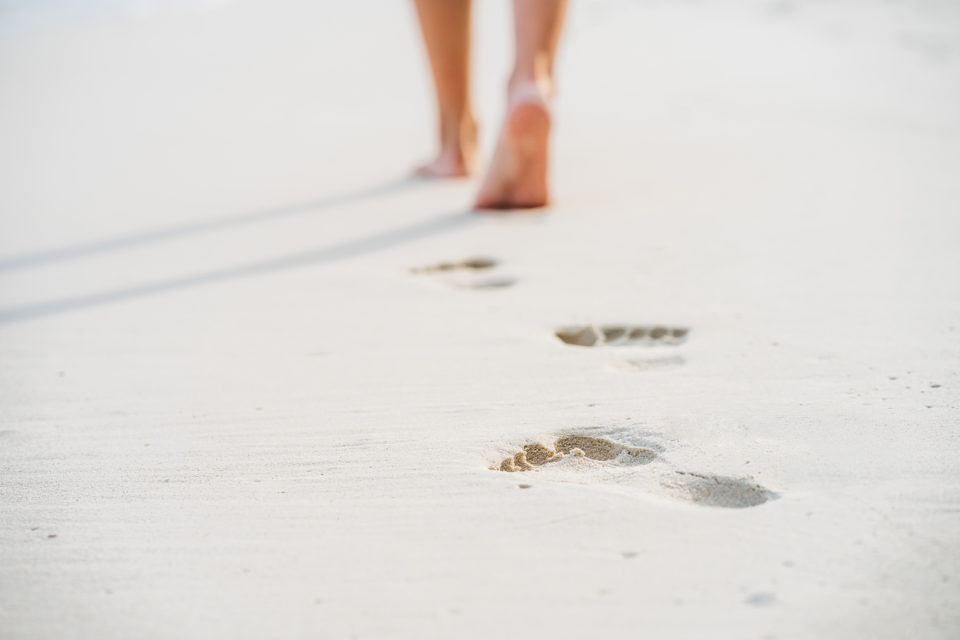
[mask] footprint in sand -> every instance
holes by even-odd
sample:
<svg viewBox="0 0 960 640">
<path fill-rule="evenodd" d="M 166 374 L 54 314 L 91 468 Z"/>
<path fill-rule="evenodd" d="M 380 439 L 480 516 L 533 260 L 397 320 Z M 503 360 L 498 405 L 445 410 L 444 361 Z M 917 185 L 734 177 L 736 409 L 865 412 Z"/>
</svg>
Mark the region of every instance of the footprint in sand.
<svg viewBox="0 0 960 640">
<path fill-rule="evenodd" d="M 654 449 L 621 444 L 606 438 L 577 435 L 560 436 L 550 447 L 540 443 L 531 443 L 523 446 L 521 450 L 490 469 L 505 472 L 536 472 L 557 469 L 577 470 L 586 472 L 580 480 L 592 481 L 599 478 L 594 473 L 602 468 L 606 472 L 602 478 L 606 480 L 614 478 L 617 485 L 632 484 L 651 493 L 663 495 L 702 506 L 729 508 L 742 508 L 756 506 L 778 497 L 776 493 L 759 484 L 751 478 L 723 476 L 682 471 L 670 471 L 656 475 L 644 473 L 640 476 L 631 468 L 651 463 L 659 457 Z"/>
<path fill-rule="evenodd" d="M 664 325 L 600 325 L 589 324 L 564 326 L 555 331 L 555 336 L 568 345 L 587 347 L 618 346 L 659 348 L 657 347 L 675 347 L 685 342 L 690 332 L 690 328 Z M 683 364 L 684 360 L 680 355 L 657 357 L 634 357 L 611 363 L 613 370 L 631 372 L 671 369 Z"/>
<path fill-rule="evenodd" d="M 687 340 L 690 329 L 686 327 L 674 327 L 662 325 L 571 325 L 562 327 L 556 330 L 555 335 L 565 344 L 588 347 L 613 346 L 673 346 L 681 344 Z"/>
<path fill-rule="evenodd" d="M 577 435 L 569 435 L 558 438 L 551 448 L 538 443 L 527 444 L 517 453 L 503 460 L 497 470 L 511 472 L 531 470 L 536 466 L 557 462 L 569 456 L 585 458 L 598 461 L 612 461 L 617 464 L 646 464 L 654 460 L 658 455 L 653 450 L 641 447 L 633 447 L 616 443 L 608 439 Z"/>
<path fill-rule="evenodd" d="M 424 274 L 448 272 L 460 270 L 479 271 L 489 270 L 497 266 L 497 260 L 487 257 L 472 257 L 456 262 L 441 262 L 436 264 L 419 267 L 411 268 L 410 271 L 416 274 Z"/>
<path fill-rule="evenodd" d="M 495 259 L 487 257 L 474 257 L 455 262 L 444 262 L 410 269 L 411 273 L 418 274 L 447 274 L 455 277 L 447 278 L 447 283 L 455 288 L 475 290 L 490 290 L 507 288 L 513 286 L 517 282 L 515 278 L 509 276 L 483 275 L 497 267 L 498 263 Z"/>
<path fill-rule="evenodd" d="M 697 504 L 730 508 L 742 508 L 759 505 L 776 498 L 777 494 L 760 485 L 750 478 L 742 478 L 677 471 L 674 478 L 661 481 L 661 485 L 672 492 L 678 497 L 687 499 Z"/>
</svg>

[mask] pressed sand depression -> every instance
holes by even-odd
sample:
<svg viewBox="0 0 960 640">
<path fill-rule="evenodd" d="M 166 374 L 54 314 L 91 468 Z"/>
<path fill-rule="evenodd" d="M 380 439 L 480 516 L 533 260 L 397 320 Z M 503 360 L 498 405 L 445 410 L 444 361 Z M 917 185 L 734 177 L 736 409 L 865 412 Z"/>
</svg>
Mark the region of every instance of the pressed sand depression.
<svg viewBox="0 0 960 640">
<path fill-rule="evenodd" d="M 608 479 L 623 485 L 635 485 L 646 493 L 688 501 L 698 505 L 734 508 L 757 506 L 778 497 L 776 493 L 757 483 L 751 477 L 732 477 L 675 470 L 648 476 L 639 475 L 634 468 L 662 460 L 654 448 L 622 444 L 606 438 L 572 434 L 558 436 L 550 445 L 537 442 L 529 443 L 490 469 L 505 472 L 549 472 L 552 479 L 572 481 L 583 480 L 589 482 Z M 531 488 L 525 482 L 519 488 Z"/>
</svg>

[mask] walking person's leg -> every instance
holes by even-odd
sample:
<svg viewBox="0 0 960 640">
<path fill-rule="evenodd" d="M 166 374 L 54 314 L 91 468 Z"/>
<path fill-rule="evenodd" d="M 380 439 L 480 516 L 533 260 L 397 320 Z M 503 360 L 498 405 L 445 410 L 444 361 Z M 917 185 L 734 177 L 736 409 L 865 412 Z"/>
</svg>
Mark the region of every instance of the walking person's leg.
<svg viewBox="0 0 960 640">
<path fill-rule="evenodd" d="M 507 209 L 543 206 L 549 202 L 548 175 L 548 158 L 551 123 L 550 101 L 553 93 L 553 76 L 555 56 L 567 7 L 567 0 L 514 0 L 515 64 L 509 81 L 507 113 L 495 154 L 475 202 L 477 208 Z"/>
<path fill-rule="evenodd" d="M 476 124 L 471 102 L 470 78 L 471 0 L 415 0 L 416 7 L 435 86 L 439 124 L 440 152 L 434 160 L 418 168 L 417 174 L 428 177 L 459 177 L 469 175 L 474 169 L 476 150 Z"/>
</svg>

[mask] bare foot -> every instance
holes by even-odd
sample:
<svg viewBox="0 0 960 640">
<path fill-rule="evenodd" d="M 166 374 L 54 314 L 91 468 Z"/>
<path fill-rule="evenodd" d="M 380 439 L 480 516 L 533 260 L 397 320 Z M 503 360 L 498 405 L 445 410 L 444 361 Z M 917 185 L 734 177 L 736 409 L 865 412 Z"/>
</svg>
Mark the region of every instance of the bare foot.
<svg viewBox="0 0 960 640">
<path fill-rule="evenodd" d="M 474 119 L 471 116 L 458 125 L 446 127 L 441 123 L 441 150 L 434 160 L 418 167 L 414 171 L 415 175 L 426 178 L 460 178 L 472 175 L 475 171 L 477 127 Z"/>
<path fill-rule="evenodd" d="M 477 196 L 474 207 L 478 209 L 513 209 L 542 207 L 549 203 L 549 194 L 547 181 L 549 136 L 551 125 L 551 116 L 548 100 L 549 91 L 534 83 L 526 83 L 517 86 L 511 90 L 507 115 L 490 168 Z"/>
<path fill-rule="evenodd" d="M 415 175 L 425 178 L 434 178 L 438 179 L 447 178 L 460 178 L 470 176 L 473 172 L 473 168 L 472 163 L 468 163 L 466 159 L 462 153 L 452 152 L 442 152 L 432 161 L 417 167 L 414 171 Z"/>
</svg>

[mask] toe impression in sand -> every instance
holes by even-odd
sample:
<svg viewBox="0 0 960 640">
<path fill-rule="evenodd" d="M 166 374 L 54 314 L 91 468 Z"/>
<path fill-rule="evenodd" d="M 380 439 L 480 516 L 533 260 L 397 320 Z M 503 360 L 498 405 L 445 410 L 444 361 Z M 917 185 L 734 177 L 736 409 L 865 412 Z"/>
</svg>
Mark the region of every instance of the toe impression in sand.
<svg viewBox="0 0 960 640">
<path fill-rule="evenodd" d="M 595 347 L 600 346 L 675 346 L 685 342 L 691 329 L 684 327 L 657 325 L 588 325 L 570 325 L 559 328 L 555 332 L 556 337 L 566 344 L 577 346 Z"/>
<path fill-rule="evenodd" d="M 658 454 L 649 449 L 624 445 L 602 438 L 574 435 L 567 435 L 559 438 L 555 441 L 552 448 L 539 443 L 525 444 L 522 450 L 502 461 L 499 466 L 491 469 L 510 472 L 527 471 L 573 456 L 606 462 L 612 461 L 621 464 L 646 464 L 654 460 Z"/>
</svg>

